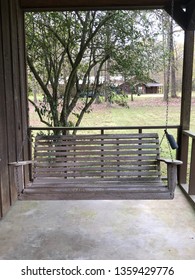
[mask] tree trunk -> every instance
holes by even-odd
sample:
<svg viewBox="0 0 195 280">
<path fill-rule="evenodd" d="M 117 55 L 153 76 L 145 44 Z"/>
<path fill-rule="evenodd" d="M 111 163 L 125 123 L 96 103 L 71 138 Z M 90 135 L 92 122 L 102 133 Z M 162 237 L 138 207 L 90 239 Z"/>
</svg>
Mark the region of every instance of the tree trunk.
<svg viewBox="0 0 195 280">
<path fill-rule="evenodd" d="M 163 49 L 164 55 L 163 68 L 164 76 L 163 74 L 164 81 L 163 96 L 163 100 L 166 101 L 168 100 L 168 96 L 169 86 L 168 86 L 169 84 L 167 78 L 168 77 L 167 70 L 166 56 L 167 42 L 168 41 L 167 34 L 167 24 L 168 18 L 167 20 L 167 16 L 163 11 L 162 16 L 163 33 Z"/>
<path fill-rule="evenodd" d="M 34 102 L 36 105 L 38 100 L 37 97 L 37 86 L 35 81 L 34 80 L 33 78 L 32 83 L 33 89 L 32 87 L 33 95 Z"/>
<path fill-rule="evenodd" d="M 173 98 L 177 98 L 176 87 L 177 89 L 176 80 L 176 68 L 175 61 L 174 48 L 172 44 L 172 52 L 171 67 L 171 97 Z"/>
</svg>

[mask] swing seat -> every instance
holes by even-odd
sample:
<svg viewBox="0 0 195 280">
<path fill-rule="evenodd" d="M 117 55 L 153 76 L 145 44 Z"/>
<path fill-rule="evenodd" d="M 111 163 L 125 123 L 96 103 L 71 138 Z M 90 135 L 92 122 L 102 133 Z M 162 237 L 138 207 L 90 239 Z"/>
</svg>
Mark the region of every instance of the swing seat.
<svg viewBox="0 0 195 280">
<path fill-rule="evenodd" d="M 87 199 L 173 199 L 175 190 L 177 183 L 177 166 L 183 163 L 177 160 L 161 159 L 159 152 L 159 139 L 157 133 L 138 133 L 136 134 L 106 134 L 84 135 L 36 136 L 35 141 L 34 161 L 30 161 L 14 163 L 16 172 L 16 182 L 20 184 L 18 187 L 19 191 L 19 198 L 26 200 L 39 200 L 43 199 L 50 200 Z M 22 173 L 23 167 L 27 164 L 33 164 L 33 181 L 25 187 L 22 178 Z M 167 179 L 165 180 L 161 177 L 160 162 L 167 163 Z M 19 174 L 21 179 L 17 179 Z"/>
</svg>

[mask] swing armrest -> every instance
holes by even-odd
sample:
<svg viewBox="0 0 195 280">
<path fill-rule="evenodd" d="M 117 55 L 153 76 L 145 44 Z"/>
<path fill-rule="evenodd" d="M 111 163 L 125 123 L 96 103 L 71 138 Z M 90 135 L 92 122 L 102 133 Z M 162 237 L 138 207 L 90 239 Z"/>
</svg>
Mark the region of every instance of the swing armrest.
<svg viewBox="0 0 195 280">
<path fill-rule="evenodd" d="M 30 164 L 33 164 L 37 162 L 33 160 L 29 160 L 27 161 L 23 161 L 13 162 L 9 163 L 9 165 L 18 166 L 22 166 Z"/>
<path fill-rule="evenodd" d="M 168 165 L 179 165 L 183 164 L 183 162 L 179 160 L 175 160 L 160 158 L 156 159 L 161 162 L 163 162 L 167 164 Z"/>
<path fill-rule="evenodd" d="M 24 167 L 29 164 L 33 164 L 37 161 L 31 160 L 26 160 L 28 161 L 24 161 L 12 162 L 8 164 L 14 167 L 14 168 L 15 185 L 16 185 L 18 193 L 18 198 L 22 192 L 24 188 Z"/>
<path fill-rule="evenodd" d="M 156 159 L 161 162 L 163 162 L 167 164 L 167 186 L 169 190 L 172 197 L 173 199 L 174 195 L 174 192 L 177 185 L 177 166 L 183 164 L 183 162 L 179 160 L 175 160 L 160 158 Z"/>
</svg>

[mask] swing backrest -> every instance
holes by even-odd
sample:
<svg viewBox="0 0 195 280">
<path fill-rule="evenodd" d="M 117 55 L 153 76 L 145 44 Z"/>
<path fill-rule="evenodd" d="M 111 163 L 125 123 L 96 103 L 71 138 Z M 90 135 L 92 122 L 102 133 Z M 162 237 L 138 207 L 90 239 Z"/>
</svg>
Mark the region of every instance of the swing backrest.
<svg viewBox="0 0 195 280">
<path fill-rule="evenodd" d="M 90 178 L 115 180 L 126 178 L 133 180 L 148 180 L 160 178 L 160 167 L 158 159 L 159 155 L 159 139 L 157 133 L 140 133 L 136 134 L 108 134 L 80 135 L 40 136 L 36 136 L 35 143 L 35 149 L 34 158 L 36 162 L 34 166 L 34 178 L 47 177 L 63 177 L 67 179 L 80 178 Z"/>
</svg>

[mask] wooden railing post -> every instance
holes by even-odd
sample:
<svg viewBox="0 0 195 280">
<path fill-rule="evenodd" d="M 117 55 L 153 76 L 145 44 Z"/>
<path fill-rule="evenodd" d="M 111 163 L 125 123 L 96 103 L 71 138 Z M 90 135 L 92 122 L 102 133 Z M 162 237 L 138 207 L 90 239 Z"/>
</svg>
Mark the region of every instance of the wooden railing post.
<svg viewBox="0 0 195 280">
<path fill-rule="evenodd" d="M 195 138 L 192 138 L 192 142 L 191 155 L 190 173 L 189 182 L 189 195 L 195 195 Z"/>
<path fill-rule="evenodd" d="M 28 129 L 28 146 L 29 160 L 32 160 L 32 155 L 34 152 L 34 150 L 32 154 L 32 151 L 33 146 L 32 143 L 33 139 L 32 138 L 32 130 L 30 129 Z M 32 181 L 33 176 L 32 171 L 32 167 L 33 166 L 29 165 L 29 180 Z"/>
<path fill-rule="evenodd" d="M 1 161 L 1 157 L 0 160 L 0 220 L 2 217 L 2 199 L 1 195 L 2 181 L 2 174 Z"/>
<path fill-rule="evenodd" d="M 179 166 L 179 184 L 186 184 L 187 180 L 187 174 L 188 158 L 188 151 L 189 141 L 189 137 L 187 135 L 183 134 L 182 133 L 181 138 L 182 148 L 180 150 L 180 154 L 179 158 L 183 163 L 183 164 Z"/>
</svg>

